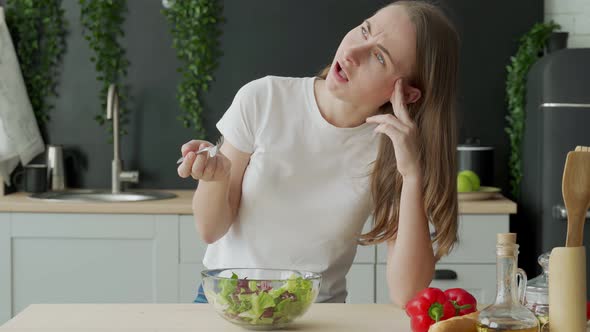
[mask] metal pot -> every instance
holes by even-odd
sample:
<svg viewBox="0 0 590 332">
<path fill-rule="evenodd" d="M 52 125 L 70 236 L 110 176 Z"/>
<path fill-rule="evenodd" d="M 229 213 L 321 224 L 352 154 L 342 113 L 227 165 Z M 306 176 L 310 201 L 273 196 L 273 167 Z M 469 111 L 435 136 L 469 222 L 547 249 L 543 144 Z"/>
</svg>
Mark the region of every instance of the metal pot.
<svg viewBox="0 0 590 332">
<path fill-rule="evenodd" d="M 472 170 L 479 176 L 481 185 L 486 186 L 494 186 L 494 147 L 490 146 L 484 146 L 479 144 L 479 140 L 468 139 L 466 143 L 457 146 L 458 171 L 467 170 Z"/>
</svg>

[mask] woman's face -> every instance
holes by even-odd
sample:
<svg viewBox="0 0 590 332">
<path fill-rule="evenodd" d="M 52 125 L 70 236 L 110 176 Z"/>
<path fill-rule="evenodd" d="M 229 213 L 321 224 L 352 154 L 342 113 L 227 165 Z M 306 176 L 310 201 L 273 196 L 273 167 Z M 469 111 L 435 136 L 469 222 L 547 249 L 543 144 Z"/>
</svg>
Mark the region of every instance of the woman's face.
<svg viewBox="0 0 590 332">
<path fill-rule="evenodd" d="M 415 55 L 416 39 L 414 26 L 403 7 L 394 5 L 386 7 L 350 31 L 342 40 L 326 79 L 326 85 L 332 94 L 343 101 L 366 107 L 378 108 L 389 100 L 394 90 L 394 82 L 400 78 L 409 78 L 415 61 Z"/>
</svg>

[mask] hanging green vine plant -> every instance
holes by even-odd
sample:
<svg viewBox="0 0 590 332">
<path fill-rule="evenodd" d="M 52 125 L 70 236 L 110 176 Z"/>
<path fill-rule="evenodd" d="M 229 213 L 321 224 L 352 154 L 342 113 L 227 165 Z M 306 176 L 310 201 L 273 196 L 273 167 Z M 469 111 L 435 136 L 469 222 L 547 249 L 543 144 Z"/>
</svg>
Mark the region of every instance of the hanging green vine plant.
<svg viewBox="0 0 590 332">
<path fill-rule="evenodd" d="M 91 57 L 98 74 L 97 79 L 102 82 L 100 97 L 101 108 L 94 119 L 102 126 L 106 121 L 106 101 L 109 84 L 115 84 L 119 98 L 119 108 L 120 134 L 124 135 L 128 132 L 123 128 L 128 121 L 126 117 L 127 111 L 125 104 L 127 97 L 127 87 L 122 83 L 127 74 L 129 62 L 126 58 L 124 49 L 118 41 L 118 37 L 124 36 L 122 25 L 125 19 L 124 15 L 127 11 L 126 0 L 79 0 L 81 7 L 81 22 L 84 28 L 84 36 L 95 55 Z M 112 123 L 109 122 L 109 132 L 112 132 Z"/>
<path fill-rule="evenodd" d="M 218 38 L 222 34 L 218 24 L 222 22 L 222 7 L 217 0 L 180 0 L 176 1 L 166 0 L 167 8 L 162 11 L 170 24 L 173 38 L 173 46 L 177 52 L 177 58 L 185 64 L 176 70 L 182 74 L 182 81 L 178 84 L 177 98 L 184 113 L 178 118 L 186 128 L 193 128 L 197 133 L 197 137 L 204 138 L 205 132 L 203 125 L 203 105 L 201 101 L 202 94 L 207 91 L 213 78 L 213 72 L 218 64 L 217 60 L 221 55 Z"/>
<path fill-rule="evenodd" d="M 6 4 L 6 19 L 14 44 L 29 98 L 38 124 L 44 124 L 50 120 L 50 111 L 55 107 L 47 99 L 51 96 L 57 96 L 56 88 L 59 76 L 58 68 L 61 63 L 65 50 L 66 22 L 64 18 L 64 11 L 61 7 L 61 0 L 8 0 Z"/>
<path fill-rule="evenodd" d="M 561 27 L 552 21 L 548 23 L 538 23 L 534 25 L 532 29 L 520 38 L 520 45 L 516 53 L 511 59 L 511 63 L 507 68 L 508 75 L 506 82 L 506 90 L 508 102 L 508 114 L 506 118 L 508 125 L 505 130 L 509 137 L 511 146 L 509 160 L 509 173 L 510 177 L 511 193 L 514 198 L 518 198 L 520 193 L 520 184 L 522 177 L 522 164 L 521 160 L 522 148 L 522 143 L 525 127 L 526 80 L 530 67 L 536 62 L 545 46 L 548 39 L 553 31 Z"/>
</svg>

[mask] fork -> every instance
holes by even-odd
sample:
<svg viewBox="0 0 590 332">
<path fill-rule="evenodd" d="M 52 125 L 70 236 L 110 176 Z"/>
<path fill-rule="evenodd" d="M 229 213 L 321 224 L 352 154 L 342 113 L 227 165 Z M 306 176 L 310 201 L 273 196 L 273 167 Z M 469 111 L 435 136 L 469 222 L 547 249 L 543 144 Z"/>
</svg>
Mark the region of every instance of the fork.
<svg viewBox="0 0 590 332">
<path fill-rule="evenodd" d="M 195 152 L 195 154 L 200 154 L 206 152 L 208 152 L 210 158 L 214 157 L 218 153 L 219 149 L 223 143 L 223 136 L 220 136 L 220 137 L 215 145 L 202 148 Z M 184 157 L 182 157 L 177 160 L 177 164 L 179 164 L 183 162 L 184 161 Z"/>
</svg>

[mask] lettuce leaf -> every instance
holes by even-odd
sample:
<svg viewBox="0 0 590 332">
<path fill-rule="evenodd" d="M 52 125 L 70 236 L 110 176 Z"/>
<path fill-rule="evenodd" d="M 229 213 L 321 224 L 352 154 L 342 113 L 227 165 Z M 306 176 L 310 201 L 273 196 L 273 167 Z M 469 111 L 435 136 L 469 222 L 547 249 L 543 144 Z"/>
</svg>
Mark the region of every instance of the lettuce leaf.
<svg viewBox="0 0 590 332">
<path fill-rule="evenodd" d="M 232 304 L 233 300 L 231 297 L 235 291 L 237 287 L 238 283 L 238 276 L 234 273 L 232 273 L 232 278 L 228 279 L 219 280 L 218 285 L 220 291 L 218 295 L 218 299 L 219 303 L 224 304 Z"/>
</svg>

